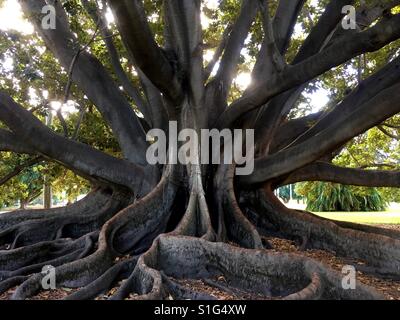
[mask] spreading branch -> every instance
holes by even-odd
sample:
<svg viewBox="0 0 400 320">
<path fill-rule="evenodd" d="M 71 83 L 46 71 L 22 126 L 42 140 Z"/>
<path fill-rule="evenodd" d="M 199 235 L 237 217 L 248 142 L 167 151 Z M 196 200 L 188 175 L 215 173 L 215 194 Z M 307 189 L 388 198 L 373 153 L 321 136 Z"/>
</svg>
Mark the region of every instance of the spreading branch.
<svg viewBox="0 0 400 320">
<path fill-rule="evenodd" d="M 261 1 L 260 2 L 261 11 L 263 19 L 263 25 L 265 36 L 260 55 L 263 59 L 262 73 L 265 73 L 267 77 L 275 73 L 282 72 L 286 66 L 286 63 L 276 42 L 275 38 L 275 34 L 274 27 L 270 14 L 269 5 L 269 1 L 265 2 Z M 256 68 L 260 68 L 260 66 L 256 66 Z M 257 81 L 259 79 L 256 77 Z"/>
<path fill-rule="evenodd" d="M 275 134 L 271 143 L 270 149 L 271 153 L 275 153 L 289 145 L 298 137 L 302 135 L 306 132 L 317 123 L 324 114 L 321 110 L 321 112 L 314 113 L 303 117 L 290 120 L 282 124 L 277 130 Z"/>
<path fill-rule="evenodd" d="M 284 180 L 283 185 L 306 181 L 320 181 L 338 183 L 347 185 L 351 185 L 369 187 L 400 187 L 400 171 L 376 170 L 366 170 L 354 168 L 346 168 L 333 165 L 329 163 L 321 162 L 317 162 L 307 166 L 291 174 L 288 178 Z"/>
<path fill-rule="evenodd" d="M 257 140 L 263 139 L 260 152 L 267 154 L 269 150 L 268 147 L 270 142 L 282 119 L 284 119 L 288 113 L 294 106 L 300 95 L 307 86 L 307 82 L 275 97 L 268 103 L 258 110 L 258 114 L 254 121 L 257 134 Z M 351 4 L 351 1 L 343 0 L 338 1 L 332 0 L 327 6 L 324 12 L 302 45 L 299 51 L 292 62 L 292 65 L 300 63 L 318 53 L 324 49 L 328 43 L 332 41 L 332 34 L 336 29 L 343 16 L 342 11 L 342 7 L 347 4 Z M 253 71 L 253 77 L 257 78 L 261 77 L 257 82 L 263 82 L 262 78 L 264 68 L 269 64 L 263 64 L 264 60 L 263 57 L 267 49 L 265 44 L 261 49 L 259 56 Z M 300 3 L 298 7 L 292 9 L 300 10 Z M 286 27 L 289 28 L 294 26 L 287 25 Z M 278 24 L 276 27 L 279 28 Z"/>
<path fill-rule="evenodd" d="M 242 2 L 242 6 L 238 17 L 229 36 L 224 53 L 221 59 L 220 66 L 214 81 L 221 87 L 222 87 L 225 93 L 225 98 L 228 93 L 229 88 L 234 78 L 241 51 L 251 26 L 259 9 L 258 1 L 250 0 L 246 0 Z"/>
<path fill-rule="evenodd" d="M 246 183 L 256 183 L 265 181 L 291 172 L 317 160 L 327 153 L 336 149 L 354 137 L 379 124 L 385 120 L 400 112 L 400 107 L 397 102 L 400 98 L 400 83 L 382 91 L 373 98 L 365 103 L 356 111 L 343 120 L 335 123 L 319 134 L 310 138 L 304 142 L 273 155 L 256 159 L 255 164 L 255 171 L 252 175 L 240 178 L 240 180 Z"/>
<path fill-rule="evenodd" d="M 16 103 L 4 92 L 0 90 L 0 120 L 4 122 L 21 140 L 25 141 L 41 155 L 63 164 L 66 167 L 78 172 L 83 176 L 90 180 L 101 181 L 110 184 L 114 184 L 126 187 L 135 192 L 141 192 L 144 174 L 143 169 L 124 160 L 118 159 L 97 150 L 87 145 L 73 141 L 59 135 L 47 127 L 39 120 L 28 111 Z"/>
<path fill-rule="evenodd" d="M 21 139 L 18 138 L 15 134 L 8 130 L 2 129 L 0 129 L 0 151 L 9 152 L 11 152 L 23 154 L 29 154 L 33 155 L 36 154 L 36 150 Z"/>
<path fill-rule="evenodd" d="M 144 10 L 142 1 L 116 0 L 109 0 L 107 1 L 118 20 L 116 21 L 119 31 L 133 63 L 139 67 L 155 86 L 173 102 L 179 104 L 182 98 L 182 89 L 174 69 L 166 55 L 156 42 L 148 24 L 147 18 Z"/>
<path fill-rule="evenodd" d="M 260 81 L 257 79 L 262 79 L 265 74 L 269 75 L 267 68 L 269 64 L 271 53 L 270 43 L 273 42 L 272 50 L 277 50 L 280 55 L 284 56 L 288 46 L 299 14 L 306 0 L 281 0 L 279 4 L 271 25 L 269 27 L 270 21 L 269 10 L 267 4 L 263 4 L 264 10 L 264 20 L 268 19 L 264 22 L 265 36 L 252 73 L 252 78 L 256 81 Z"/>
<path fill-rule="evenodd" d="M 218 71 L 213 80 L 208 83 L 206 91 L 206 99 L 205 104 L 208 106 L 209 122 L 213 126 L 221 113 L 227 108 L 227 99 L 229 91 L 237 71 L 237 67 L 242 49 L 251 27 L 259 9 L 259 3 L 255 0 L 244 0 L 242 4 L 240 12 L 233 26 L 228 38 L 223 55 L 221 59 Z"/>
<path fill-rule="evenodd" d="M 120 83 L 125 91 L 133 101 L 148 122 L 151 123 L 152 119 L 148 112 L 149 106 L 145 102 L 142 97 L 138 89 L 134 86 L 121 65 L 120 58 L 118 51 L 115 46 L 113 39 L 113 35 L 108 28 L 106 20 L 104 15 L 106 7 L 103 7 L 103 12 L 97 7 L 95 3 L 92 3 L 88 0 L 82 0 L 82 3 L 88 13 L 91 17 L 94 22 L 99 25 L 99 29 L 101 33 L 102 39 L 106 45 L 107 49 L 113 69 Z M 105 6 L 105 0 L 104 3 Z"/>
<path fill-rule="evenodd" d="M 194 109 L 204 108 L 202 99 L 204 91 L 203 58 L 203 41 L 202 36 L 203 34 L 201 22 L 201 2 L 197 0 L 188 0 L 184 1 L 174 0 L 164 1 L 165 17 L 173 44 L 172 45 L 173 49 L 177 56 L 178 67 L 182 78 L 184 88 L 188 95 Z"/>
<path fill-rule="evenodd" d="M 335 43 L 321 52 L 299 63 L 285 69 L 285 71 L 272 77 L 271 81 L 268 84 L 260 83 L 248 89 L 242 97 L 233 103 L 224 113 L 219 120 L 219 127 L 228 127 L 243 114 L 259 107 L 266 103 L 270 99 L 278 94 L 309 81 L 329 70 L 363 53 L 376 51 L 391 42 L 397 39 L 400 35 L 400 13 L 378 23 L 368 30 L 355 34 L 351 33 Z"/>
<path fill-rule="evenodd" d="M 304 0 L 280 0 L 273 21 L 274 39 L 275 37 L 276 46 L 281 54 L 283 55 L 286 51 L 289 45 L 292 34 L 293 34 L 294 28 L 300 13 L 306 1 Z"/>
<path fill-rule="evenodd" d="M 92 55 L 86 51 L 80 53 L 73 69 L 72 79 L 85 93 L 101 113 L 106 122 L 110 125 L 121 147 L 126 158 L 134 163 L 145 166 L 147 165 L 145 154 L 147 147 L 144 131 L 134 111 L 102 64 Z M 66 70 L 69 70 L 76 53 L 81 47 L 72 33 L 66 20 L 65 15 L 65 11 L 59 2 L 55 2 L 57 15 L 57 29 L 44 29 L 41 27 L 42 9 L 46 4 L 44 0 L 19 0 L 23 10 L 34 25 L 36 30 L 45 42 L 48 47 Z"/>
<path fill-rule="evenodd" d="M 228 38 L 229 35 L 232 30 L 232 26 L 228 26 L 224 31 L 222 38 L 216 50 L 215 51 L 213 56 L 211 60 L 206 67 L 204 72 L 204 76 L 205 82 L 209 78 L 217 63 L 220 59 L 226 47 Z"/>
<path fill-rule="evenodd" d="M 354 112 L 357 108 L 383 90 L 398 82 L 400 79 L 400 74 L 398 70 L 400 69 L 400 57 L 398 57 L 380 70 L 365 80 L 354 90 L 340 103 L 328 113 L 308 131 L 301 135 L 294 141 L 292 145 L 300 143 L 317 134 L 328 127 L 333 123 L 345 119 L 350 114 Z"/>
</svg>

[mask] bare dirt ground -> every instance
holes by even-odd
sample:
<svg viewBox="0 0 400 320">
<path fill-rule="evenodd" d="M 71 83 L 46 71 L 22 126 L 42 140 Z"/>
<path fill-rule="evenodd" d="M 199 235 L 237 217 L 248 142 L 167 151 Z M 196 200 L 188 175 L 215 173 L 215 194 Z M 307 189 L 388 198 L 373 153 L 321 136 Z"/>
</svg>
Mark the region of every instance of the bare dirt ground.
<svg viewBox="0 0 400 320">
<path fill-rule="evenodd" d="M 261 295 L 244 291 L 231 286 L 224 277 L 225 276 L 221 275 L 213 279 L 194 280 L 186 279 L 177 279 L 169 278 L 184 287 L 219 300 L 272 300 L 280 298 L 278 297 L 268 297 Z M 275 252 L 284 252 L 300 254 L 314 259 L 323 263 L 335 270 L 341 272 L 344 265 L 349 265 L 348 261 L 329 252 L 320 250 L 311 250 L 301 251 L 299 247 L 293 242 L 288 240 L 276 238 L 266 238 L 271 245 L 272 243 Z M 384 295 L 387 300 L 400 300 L 400 281 L 396 281 L 380 278 L 357 271 L 357 280 L 362 283 L 373 287 Z M 44 291 L 29 300 L 58 300 L 63 298 L 78 290 L 76 289 L 61 288 L 54 290 Z M 96 300 L 105 300 L 116 292 L 121 283 L 116 287 L 96 298 Z M 0 296 L 0 300 L 5 300 L 10 298 L 16 288 L 12 288 Z M 381 227 L 400 230 L 400 225 L 381 225 Z M 137 294 L 133 294 L 126 300 L 132 300 L 136 298 Z M 168 299 L 174 299 L 171 295 Z"/>
</svg>

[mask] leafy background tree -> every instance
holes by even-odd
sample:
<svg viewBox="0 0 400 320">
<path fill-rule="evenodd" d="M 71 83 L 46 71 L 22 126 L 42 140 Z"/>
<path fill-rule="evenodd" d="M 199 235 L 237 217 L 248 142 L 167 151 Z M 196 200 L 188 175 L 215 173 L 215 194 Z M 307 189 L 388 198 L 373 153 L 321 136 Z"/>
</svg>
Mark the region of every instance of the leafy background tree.
<svg viewBox="0 0 400 320">
<path fill-rule="evenodd" d="M 376 188 L 364 188 L 344 185 L 324 182 L 306 182 L 304 183 L 300 183 L 296 188 L 296 193 L 304 196 L 307 202 L 307 206 L 306 209 L 314 212 L 345 211 L 351 212 L 354 211 L 384 211 L 387 207 L 387 203 Z"/>
<path fill-rule="evenodd" d="M 396 188 L 367 188 L 320 182 L 307 182 L 296 185 L 296 192 L 306 198 L 307 202 L 307 209 L 314 211 L 384 211 L 391 202 L 400 202 L 400 190 Z M 335 157 L 334 163 L 340 166 L 347 167 L 369 169 L 374 169 L 385 168 L 393 170 L 398 170 L 400 165 L 400 145 L 398 137 L 400 120 L 399 116 L 395 116 L 383 125 L 372 129 L 354 139 L 343 148 L 340 154 Z"/>
</svg>

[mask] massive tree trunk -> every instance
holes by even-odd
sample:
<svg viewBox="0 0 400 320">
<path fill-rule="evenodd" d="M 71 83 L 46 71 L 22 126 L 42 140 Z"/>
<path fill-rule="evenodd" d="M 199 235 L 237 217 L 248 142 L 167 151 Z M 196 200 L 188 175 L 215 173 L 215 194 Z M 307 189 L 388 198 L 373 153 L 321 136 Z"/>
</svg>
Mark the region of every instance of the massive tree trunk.
<svg viewBox="0 0 400 320">
<path fill-rule="evenodd" d="M 144 97 L 129 81 L 119 63 L 118 53 L 99 11 L 90 8 L 90 1 L 82 1 L 92 18 L 99 23 L 118 79 L 126 93 L 132 97 L 145 119 L 141 121 L 116 83 L 96 57 L 86 51 L 76 55 L 81 46 L 69 27 L 64 9 L 56 1 L 57 29 L 41 29 L 41 9 L 47 2 L 43 0 L 19 0 L 23 9 L 48 47 L 64 68 L 71 71 L 71 77 L 98 109 L 113 132 L 123 152 L 124 160 L 114 157 L 54 132 L 10 97 L 4 90 L 0 90 L 0 120 L 8 129 L 0 129 L 0 150 L 43 157 L 47 161 L 55 161 L 92 182 L 93 190 L 85 199 L 66 207 L 43 210 L 25 210 L 0 215 L 0 294 L 16 286 L 12 299 L 27 299 L 41 292 L 42 266 L 55 266 L 57 287 L 79 288 L 67 299 L 93 299 L 125 280 L 111 299 L 123 299 L 132 294 L 138 299 L 161 299 L 172 295 L 175 299 L 204 298 L 204 294 L 182 287 L 177 280 L 181 278 L 196 279 L 223 275 L 231 287 L 257 292 L 268 298 L 293 299 L 378 299 L 383 297 L 373 289 L 359 283 L 354 291 L 343 289 L 340 274 L 314 260 L 296 255 L 273 252 L 263 236 L 271 234 L 300 242 L 304 248 L 315 248 L 333 251 L 338 255 L 361 261 L 375 274 L 393 278 L 400 277 L 400 233 L 373 227 L 335 222 L 286 208 L 273 194 L 275 187 L 299 181 L 330 181 L 353 185 L 400 187 L 400 173 L 335 167 L 330 161 L 337 150 L 353 138 L 400 112 L 400 57 L 395 59 L 362 83 L 340 103 L 327 111 L 293 120 L 286 119 L 308 81 L 365 52 L 376 51 L 400 37 L 400 14 L 380 18 L 386 10 L 398 5 L 400 1 L 377 2 L 359 10 L 358 18 L 363 22 L 361 31 L 341 30 L 342 7 L 354 2 L 350 0 L 332 0 L 307 38 L 291 64 L 286 63 L 285 55 L 294 27 L 305 1 L 281 0 L 272 20 L 268 7 L 255 0 L 243 0 L 241 10 L 235 22 L 225 35 L 217 54 L 221 55 L 220 67 L 214 78 L 208 79 L 210 71 L 203 67 L 203 43 L 200 17 L 201 0 L 166 0 L 164 10 L 166 51 L 158 45 L 148 24 L 142 1 L 108 0 L 130 60 L 138 72 Z M 193 163 L 188 165 L 169 163 L 163 166 L 153 166 L 147 163 L 145 130 L 151 128 L 168 128 L 168 121 L 178 121 L 178 129 L 225 129 L 256 128 L 255 172 L 247 176 L 235 177 L 235 164 L 206 165 Z M 253 22 L 259 10 L 263 11 L 265 36 L 253 73 L 253 83 L 241 97 L 228 106 L 228 93 L 235 75 L 241 51 Z M 178 151 L 172 143 L 167 147 L 170 155 Z"/>
</svg>

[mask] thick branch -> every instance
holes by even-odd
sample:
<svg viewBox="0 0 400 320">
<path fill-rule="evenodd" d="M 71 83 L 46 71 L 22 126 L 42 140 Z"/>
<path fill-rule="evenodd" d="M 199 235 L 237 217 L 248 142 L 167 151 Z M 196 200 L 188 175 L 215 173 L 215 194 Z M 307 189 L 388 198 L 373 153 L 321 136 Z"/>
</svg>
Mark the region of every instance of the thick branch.
<svg viewBox="0 0 400 320">
<path fill-rule="evenodd" d="M 362 29 L 364 29 L 383 15 L 385 11 L 389 11 L 396 6 L 400 5 L 400 0 L 376 0 L 368 6 L 362 6 L 359 11 L 358 9 L 356 21 L 358 26 Z"/>
<path fill-rule="evenodd" d="M 222 86 L 227 95 L 230 86 L 235 74 L 240 54 L 249 31 L 258 11 L 259 7 L 258 1 L 250 0 L 243 1 L 240 13 L 229 36 L 223 56 L 221 60 L 219 69 L 214 81 L 218 83 L 219 86 Z"/>
<path fill-rule="evenodd" d="M 343 7 L 347 5 L 351 5 L 356 1 L 352 0 L 331 0 L 327 6 L 324 12 L 320 18 L 317 23 L 312 29 L 309 35 L 304 42 L 292 63 L 292 64 L 296 64 L 316 54 L 324 47 L 324 43 L 329 42 L 331 37 L 333 33 L 344 16 L 342 12 Z"/>
<path fill-rule="evenodd" d="M 276 42 L 276 46 L 281 54 L 284 54 L 288 46 L 298 17 L 304 5 L 305 0 L 280 0 L 278 7 L 273 20 L 274 37 Z"/>
<path fill-rule="evenodd" d="M 111 32 L 109 30 L 103 13 L 99 10 L 95 4 L 91 3 L 87 0 L 82 0 L 82 3 L 94 22 L 98 23 L 101 34 L 103 40 L 106 45 L 110 58 L 111 63 L 114 71 L 118 79 L 126 93 L 130 96 L 140 111 L 144 116 L 147 121 L 151 122 L 151 119 L 147 112 L 148 107 L 143 100 L 139 91 L 132 83 L 125 72 L 121 64 L 119 55 L 113 41 Z"/>
<path fill-rule="evenodd" d="M 204 73 L 204 79 L 207 80 L 210 76 L 215 66 L 220 59 L 226 47 L 227 43 L 228 37 L 232 30 L 232 26 L 228 26 L 225 30 L 222 36 L 222 38 L 217 48 L 214 53 L 213 57 L 206 67 Z"/>
<path fill-rule="evenodd" d="M 400 98 L 400 83 L 383 91 L 370 100 L 364 103 L 361 108 L 351 114 L 345 119 L 332 125 L 328 128 L 317 135 L 312 137 L 306 141 L 283 151 L 268 157 L 260 158 L 255 161 L 255 172 L 251 175 L 240 179 L 247 183 L 256 183 L 280 176 L 302 167 L 320 158 L 327 153 L 334 150 L 354 137 L 379 124 L 386 119 L 400 112 L 400 106 L 398 102 Z"/>
<path fill-rule="evenodd" d="M 176 112 L 174 107 L 167 103 L 166 102 L 161 93 L 140 69 L 136 68 L 143 90 L 147 100 L 148 111 L 152 120 L 151 124 L 153 128 L 159 128 L 167 131 L 168 124 L 168 120 L 171 119 L 172 120 Z"/>
<path fill-rule="evenodd" d="M 328 127 L 333 123 L 340 121 L 344 119 L 358 108 L 362 106 L 362 104 L 370 99 L 383 90 L 398 82 L 400 79 L 400 57 L 398 57 L 383 68 L 365 80 L 339 104 L 335 108 L 325 115 L 322 119 L 306 132 L 303 135 L 299 136 L 293 144 L 298 144 L 317 134 Z"/>
<path fill-rule="evenodd" d="M 145 135 L 140 123 L 133 110 L 102 64 L 93 56 L 86 52 L 82 52 L 76 62 L 72 75 L 72 80 L 77 83 L 80 87 L 99 110 L 106 121 L 109 124 L 117 138 L 125 156 L 134 163 L 146 166 L 145 154 L 147 146 Z M 75 38 L 70 30 L 66 20 L 65 13 L 59 2 L 55 2 L 57 15 L 57 29 L 42 29 L 41 24 L 42 15 L 41 11 L 44 5 L 46 4 L 44 0 L 19 0 L 24 11 L 35 26 L 36 30 L 44 40 L 47 46 L 54 54 L 64 68 L 68 70 L 80 47 Z"/>
<path fill-rule="evenodd" d="M 273 73 L 278 71 L 282 71 L 285 64 L 284 58 L 282 58 L 287 48 L 295 24 L 299 13 L 305 1 L 301 0 L 291 1 L 280 1 L 276 14 L 273 21 L 271 20 L 269 6 L 269 2 L 265 3 L 260 2 L 263 15 L 265 36 L 252 73 L 253 81 L 262 81 L 263 78 L 268 77 Z"/>
<path fill-rule="evenodd" d="M 228 127 L 238 118 L 245 113 L 259 107 L 264 104 L 270 99 L 280 93 L 305 83 L 335 67 L 362 53 L 375 51 L 400 37 L 400 14 L 397 15 L 378 23 L 374 27 L 362 32 L 348 35 L 328 48 L 302 62 L 285 69 L 285 71 L 274 76 L 268 84 L 262 83 L 256 85 L 247 90 L 243 97 L 234 102 L 221 117 L 219 121 L 219 127 Z"/>
<path fill-rule="evenodd" d="M 0 129 L 0 151 L 8 151 L 17 153 L 28 154 L 36 154 L 36 153 L 35 149 L 20 139 L 13 133 L 9 131 L 4 129 Z"/>
<path fill-rule="evenodd" d="M 57 134 L 47 127 L 29 112 L 19 105 L 14 102 L 8 95 L 0 90 L 0 119 L 14 132 L 18 135 L 19 139 L 27 142 L 40 154 L 57 161 L 70 168 L 74 169 L 86 177 L 97 180 L 104 181 L 124 186 L 138 193 L 141 189 L 143 181 L 143 170 L 139 167 L 132 164 L 126 161 L 115 158 L 99 151 L 84 144 L 69 140 Z"/>
<path fill-rule="evenodd" d="M 207 86 L 205 103 L 208 107 L 209 121 L 210 125 L 215 125 L 216 120 L 217 120 L 227 107 L 227 99 L 231 85 L 236 73 L 241 51 L 249 31 L 259 9 L 259 3 L 255 0 L 243 0 L 240 13 L 235 23 L 227 41 L 217 74 L 214 78 Z"/>
<path fill-rule="evenodd" d="M 180 72 L 184 74 L 183 76 L 184 88 L 188 92 L 191 103 L 195 108 L 204 108 L 202 99 L 204 90 L 203 61 L 203 49 L 201 17 L 201 2 L 197 0 L 188 0 L 184 1 L 174 0 L 165 1 L 165 17 L 167 21 L 169 30 L 173 41 L 173 47 L 178 59 Z M 205 115 L 203 112 L 203 117 L 205 120 Z"/>
<path fill-rule="evenodd" d="M 118 18 L 116 22 L 121 35 L 127 49 L 134 61 L 131 61 L 139 67 L 160 91 L 166 95 L 173 102 L 178 103 L 182 98 L 182 91 L 181 86 L 177 78 L 170 62 L 162 50 L 158 46 L 148 24 L 142 1 L 138 0 L 134 1 L 124 0 L 107 0 L 114 14 Z"/>
<path fill-rule="evenodd" d="M 308 130 L 320 119 L 324 112 L 319 112 L 317 113 L 311 114 L 303 117 L 294 119 L 287 122 L 283 124 L 278 128 L 276 133 L 273 138 L 270 148 L 271 153 L 275 153 L 288 145 L 292 142 L 298 137 L 303 134 Z"/>
<path fill-rule="evenodd" d="M 400 171 L 374 170 L 365 170 L 353 168 L 345 168 L 333 165 L 329 163 L 321 162 L 317 162 L 307 166 L 291 174 L 288 178 L 284 180 L 283 185 L 304 181 L 323 181 L 351 185 L 371 187 L 400 187 Z"/>
<path fill-rule="evenodd" d="M 258 111 L 258 115 L 255 119 L 255 128 L 258 136 L 256 138 L 257 140 L 262 139 L 264 140 L 260 146 L 260 152 L 264 153 L 268 153 L 269 149 L 269 144 L 277 128 L 281 121 L 292 108 L 307 84 L 306 82 L 276 97 Z M 345 0 L 333 0 L 327 6 L 324 12 L 302 45 L 299 51 L 293 60 L 292 64 L 300 63 L 321 51 L 330 40 L 333 32 L 342 18 L 342 7 L 347 4 L 351 4 L 351 1 Z M 263 46 L 253 72 L 253 76 L 256 80 L 260 77 L 259 83 L 263 81 L 263 71 L 268 65 L 263 62 L 265 58 L 262 57 L 267 49 L 264 41 Z"/>
</svg>

